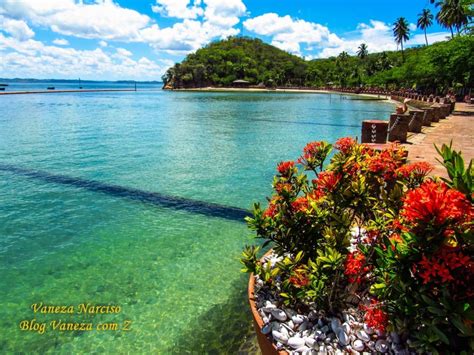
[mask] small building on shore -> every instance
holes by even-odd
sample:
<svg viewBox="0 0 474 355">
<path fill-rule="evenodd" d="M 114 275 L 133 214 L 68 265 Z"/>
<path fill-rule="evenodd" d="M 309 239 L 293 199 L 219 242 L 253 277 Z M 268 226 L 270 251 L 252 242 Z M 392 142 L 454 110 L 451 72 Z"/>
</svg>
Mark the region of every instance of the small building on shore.
<svg viewBox="0 0 474 355">
<path fill-rule="evenodd" d="M 240 79 L 233 81 L 232 86 L 232 87 L 239 88 L 249 88 L 250 84 L 250 82 L 245 80 Z"/>
</svg>

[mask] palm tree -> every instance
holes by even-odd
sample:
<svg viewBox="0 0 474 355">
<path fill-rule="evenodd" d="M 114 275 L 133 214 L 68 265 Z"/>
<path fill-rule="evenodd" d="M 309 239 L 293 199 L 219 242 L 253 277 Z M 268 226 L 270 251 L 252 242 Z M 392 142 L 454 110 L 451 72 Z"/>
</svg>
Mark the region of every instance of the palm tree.
<svg viewBox="0 0 474 355">
<path fill-rule="evenodd" d="M 434 16 L 433 15 L 430 11 L 429 9 L 423 9 L 422 13 L 418 15 L 419 17 L 417 23 L 418 28 L 419 28 L 425 31 L 424 32 L 426 44 L 428 47 L 427 32 L 427 28 L 429 27 L 433 24 L 433 20 Z"/>
<path fill-rule="evenodd" d="M 435 4 L 435 6 L 441 8 L 436 17 L 437 21 L 444 27 L 450 29 L 451 33 L 451 37 L 454 38 L 454 34 L 453 27 L 455 27 L 459 35 L 461 32 L 461 28 L 467 26 L 470 22 L 472 18 L 472 13 L 471 6 L 472 0 L 441 0 L 443 1 L 430 0 L 430 3 Z"/>
<path fill-rule="evenodd" d="M 368 55 L 368 49 L 367 45 L 364 43 L 363 43 L 358 47 L 357 56 L 361 59 L 365 59 Z"/>
<path fill-rule="evenodd" d="M 394 23 L 393 32 L 396 43 L 401 45 L 402 56 L 402 60 L 405 61 L 404 54 L 403 42 L 405 42 L 409 40 L 410 32 L 407 20 L 403 17 L 401 17 L 397 19 L 398 20 Z"/>
</svg>

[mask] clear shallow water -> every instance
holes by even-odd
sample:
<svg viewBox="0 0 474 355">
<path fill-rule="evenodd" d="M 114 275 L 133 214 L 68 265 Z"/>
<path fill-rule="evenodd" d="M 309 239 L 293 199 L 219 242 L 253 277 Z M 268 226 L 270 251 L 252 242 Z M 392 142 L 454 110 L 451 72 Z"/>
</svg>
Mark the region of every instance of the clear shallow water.
<svg viewBox="0 0 474 355">
<path fill-rule="evenodd" d="M 235 352 L 244 347 L 251 330 L 250 316 L 245 297 L 247 276 L 239 273 L 238 259 L 242 246 L 252 241 L 245 224 L 233 218 L 218 218 L 215 205 L 249 209 L 253 201 L 263 201 L 270 192 L 275 165 L 279 160 L 295 159 L 308 141 L 324 139 L 334 142 L 339 136 L 360 136 L 360 122 L 365 119 L 386 119 L 394 107 L 388 103 L 352 101 L 343 96 L 306 94 L 145 92 L 133 93 L 100 93 L 0 96 L 0 303 L 0 352 L 31 351 L 58 353 L 83 352 L 155 352 L 164 353 L 207 352 Z M 123 308 L 119 314 L 90 316 L 76 315 L 35 315 L 29 307 L 38 302 L 61 305 L 96 304 L 117 304 Z M 102 323 L 131 321 L 131 331 L 60 331 L 50 329 L 50 320 Z M 21 331 L 18 322 L 32 319 L 49 324 L 45 334 Z M 163 202 L 184 201 L 191 207 L 184 210 Z M 141 197 L 147 193 L 160 193 L 151 203 Z"/>
</svg>

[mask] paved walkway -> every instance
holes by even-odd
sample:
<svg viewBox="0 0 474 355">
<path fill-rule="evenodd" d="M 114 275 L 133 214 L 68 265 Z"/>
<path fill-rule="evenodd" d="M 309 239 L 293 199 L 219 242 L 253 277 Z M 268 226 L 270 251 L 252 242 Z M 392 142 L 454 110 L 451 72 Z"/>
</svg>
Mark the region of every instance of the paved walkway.
<svg viewBox="0 0 474 355">
<path fill-rule="evenodd" d="M 455 111 L 445 119 L 437 123 L 432 123 L 432 127 L 423 127 L 422 133 L 414 134 L 410 135 L 406 147 L 409 151 L 408 158 L 409 162 L 426 161 L 432 164 L 435 168 L 432 175 L 447 177 L 445 168 L 436 160 L 439 156 L 433 144 L 436 144 L 439 148 L 443 143 L 449 145 L 450 141 L 454 141 L 452 147 L 457 151 L 461 151 L 466 165 L 472 159 L 474 159 L 474 105 L 463 103 L 456 103 Z"/>
</svg>

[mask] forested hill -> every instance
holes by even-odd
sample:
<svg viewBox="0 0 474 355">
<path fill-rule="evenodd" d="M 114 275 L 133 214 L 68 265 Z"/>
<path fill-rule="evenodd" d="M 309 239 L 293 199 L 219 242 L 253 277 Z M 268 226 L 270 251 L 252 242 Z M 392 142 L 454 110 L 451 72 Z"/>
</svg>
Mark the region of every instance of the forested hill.
<svg viewBox="0 0 474 355">
<path fill-rule="evenodd" d="M 428 46 L 406 49 L 403 56 L 400 52 L 365 53 L 365 55 L 350 56 L 344 51 L 336 57 L 308 61 L 279 49 L 258 39 L 235 37 L 212 43 L 187 56 L 182 63 L 178 63 L 169 69 L 163 77 L 163 81 L 168 88 L 191 88 L 211 86 L 231 86 L 234 80 L 247 80 L 251 85 L 317 87 L 332 85 L 341 87 L 366 85 L 393 88 L 414 88 L 428 92 L 444 91 L 450 88 L 474 88 L 474 35 L 464 35 Z"/>
<path fill-rule="evenodd" d="M 255 85 L 262 82 L 267 83 L 272 80 L 279 85 L 294 83 L 299 83 L 305 74 L 307 63 L 301 58 L 279 49 L 260 40 L 242 37 L 232 37 L 228 39 L 212 43 L 187 56 L 183 62 L 169 69 L 163 78 L 163 83 L 168 83 L 174 80 L 174 86 L 181 87 L 224 86 L 230 86 L 234 80 L 246 80 Z"/>
</svg>

